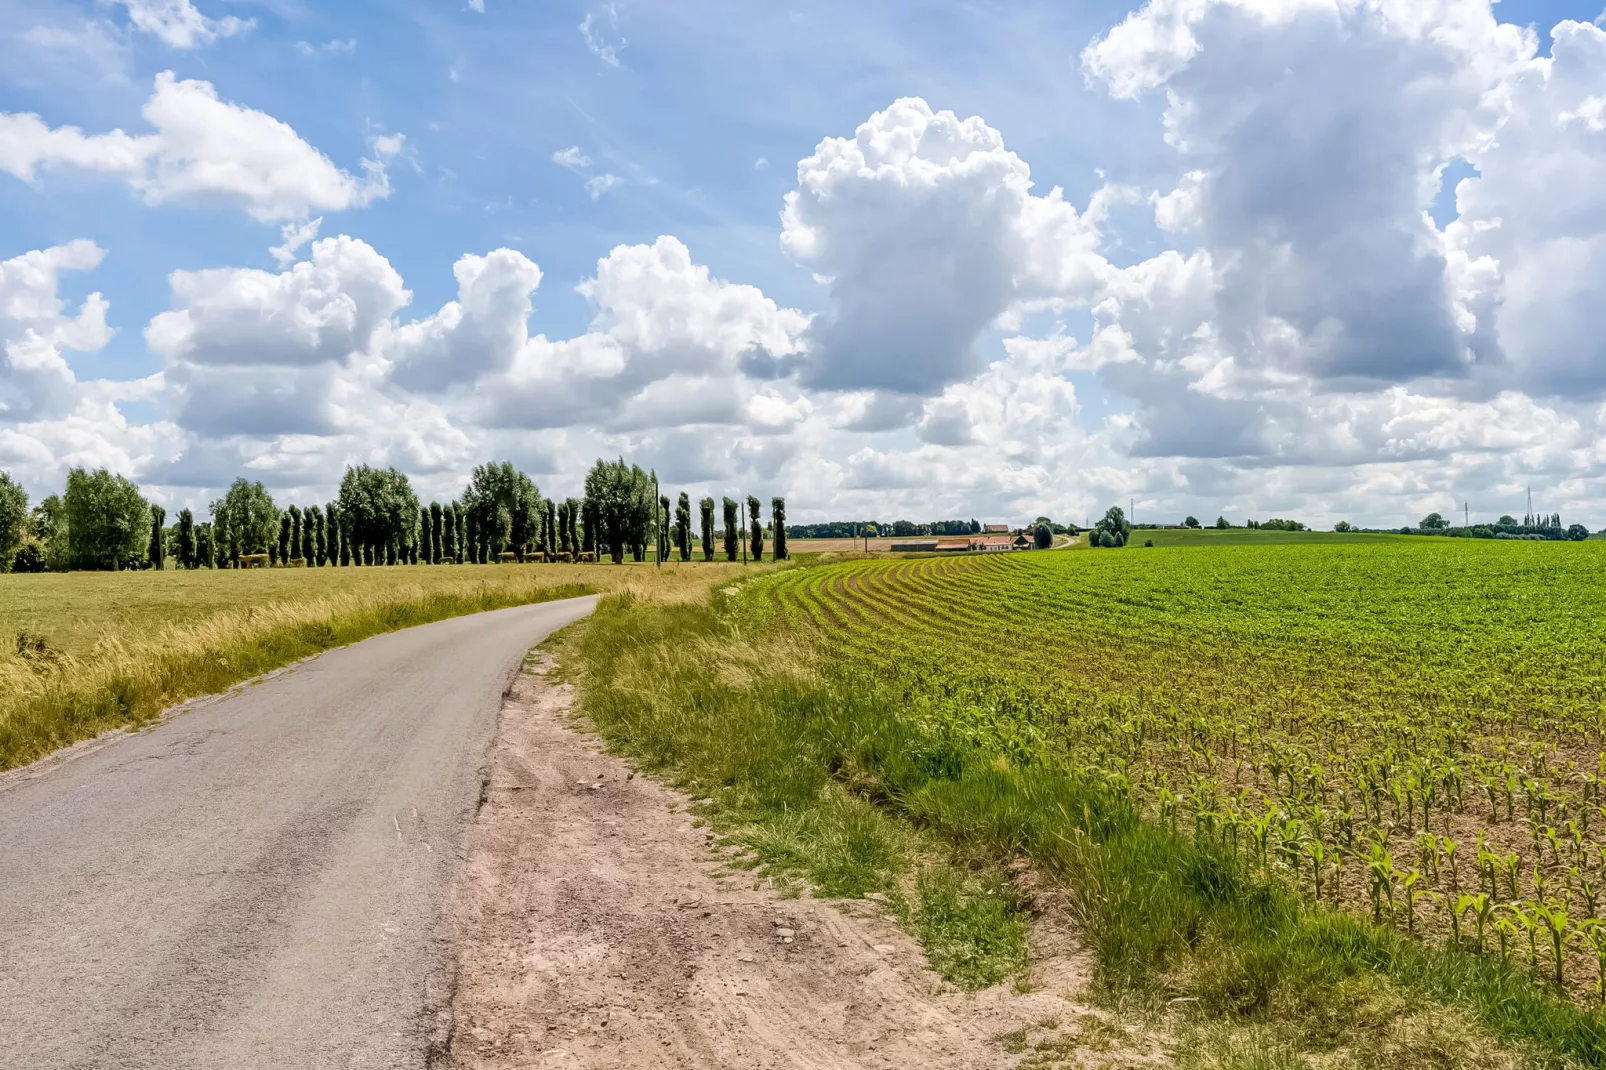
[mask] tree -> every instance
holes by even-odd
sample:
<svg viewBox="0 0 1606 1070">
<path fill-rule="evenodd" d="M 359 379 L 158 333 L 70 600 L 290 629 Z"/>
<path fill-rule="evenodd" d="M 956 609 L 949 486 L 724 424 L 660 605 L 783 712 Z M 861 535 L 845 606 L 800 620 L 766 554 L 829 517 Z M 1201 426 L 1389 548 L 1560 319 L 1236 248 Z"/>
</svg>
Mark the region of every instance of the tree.
<svg viewBox="0 0 1606 1070">
<path fill-rule="evenodd" d="M 724 549 L 727 560 L 733 562 L 737 559 L 738 549 L 738 503 L 728 497 L 723 497 L 722 504 L 724 527 Z"/>
<path fill-rule="evenodd" d="M 29 514 L 27 527 L 29 536 L 40 546 L 45 570 L 56 572 L 66 571 L 70 566 L 70 541 L 65 505 L 60 496 L 49 495 L 33 508 Z"/>
<path fill-rule="evenodd" d="M 713 497 L 705 497 L 699 500 L 700 531 L 702 550 L 705 562 L 714 561 L 715 551 L 714 520 L 715 503 Z"/>
<path fill-rule="evenodd" d="M 773 559 L 779 561 L 786 560 L 788 556 L 786 544 L 786 510 L 784 497 L 773 497 L 771 503 L 771 526 L 773 533 L 774 544 Z"/>
<path fill-rule="evenodd" d="M 143 564 L 148 539 L 149 507 L 132 482 L 103 468 L 93 472 L 75 467 L 68 474 L 64 498 L 72 569 L 117 570 Z"/>
<path fill-rule="evenodd" d="M 238 568 L 240 554 L 267 554 L 280 525 L 280 514 L 271 497 L 261 482 L 251 482 L 242 477 L 236 479 L 222 499 L 210 504 L 213 521 L 214 547 L 225 567 Z"/>
<path fill-rule="evenodd" d="M 287 510 L 290 521 L 289 559 L 294 560 L 302 557 L 302 516 L 300 508 L 292 504 Z"/>
<path fill-rule="evenodd" d="M 178 514 L 176 523 L 177 529 L 177 564 L 180 569 L 190 570 L 197 567 L 197 557 L 193 514 L 189 508 L 184 508 Z"/>
<path fill-rule="evenodd" d="M 208 522 L 203 522 L 196 525 L 196 554 L 198 566 L 211 569 L 216 567 L 216 557 L 213 525 Z"/>
<path fill-rule="evenodd" d="M 1346 533 L 1352 531 L 1353 527 L 1349 522 L 1340 520 L 1336 525 L 1335 523 L 1334 531 L 1340 533 Z"/>
<path fill-rule="evenodd" d="M 652 516 L 655 509 L 651 479 L 639 467 L 627 464 L 621 458 L 611 462 L 599 459 L 588 473 L 585 482 L 585 503 L 588 543 L 594 542 L 599 555 L 605 547 L 613 563 L 621 563 L 627 547 L 638 562 L 644 558 L 646 539 L 653 525 Z"/>
<path fill-rule="evenodd" d="M 1517 520 L 1513 517 L 1509 515 L 1503 515 L 1496 521 L 1495 528 L 1515 528 L 1519 526 Z"/>
<path fill-rule="evenodd" d="M 568 519 L 568 542 L 571 553 L 578 559 L 578 555 L 582 552 L 581 536 L 579 528 L 581 505 L 580 500 L 570 497 L 565 500 Z"/>
<path fill-rule="evenodd" d="M 1190 515 L 1185 518 L 1184 522 L 1184 526 L 1191 529 L 1198 529 L 1202 526 L 1196 517 Z"/>
<path fill-rule="evenodd" d="M 1053 531 L 1049 525 L 1039 524 L 1033 530 L 1033 543 L 1035 549 L 1051 549 L 1053 545 Z"/>
<path fill-rule="evenodd" d="M 1587 528 L 1583 525 L 1579 523 L 1574 523 L 1567 528 L 1566 534 L 1566 538 L 1571 541 L 1583 541 L 1589 538 L 1589 533 Z"/>
<path fill-rule="evenodd" d="M 1418 528 L 1425 531 L 1437 531 L 1446 529 L 1449 525 L 1441 514 L 1433 511 L 1419 522 Z"/>
<path fill-rule="evenodd" d="M 397 553 L 417 516 L 418 502 L 406 476 L 392 467 L 383 469 L 360 465 L 348 467 L 341 481 L 338 499 L 340 511 L 349 526 L 347 532 L 363 564 L 396 563 Z"/>
<path fill-rule="evenodd" d="M 1219 530 L 1224 530 L 1229 528 L 1230 526 L 1229 522 L 1222 516 L 1218 516 L 1215 522 L 1214 527 Z"/>
<path fill-rule="evenodd" d="M 27 495 L 23 488 L 12 480 L 8 473 L 0 472 L 0 572 L 9 571 L 14 557 L 23 543 L 24 530 L 29 516 Z"/>
<path fill-rule="evenodd" d="M 315 529 L 317 518 L 321 516 L 321 511 L 317 506 L 302 508 L 302 534 L 300 555 L 307 567 L 315 567 L 317 559 Z"/>
<path fill-rule="evenodd" d="M 755 563 L 761 563 L 763 557 L 764 535 L 764 529 L 760 512 L 760 502 L 755 496 L 749 495 L 746 499 L 750 533 L 750 551 Z"/>
<path fill-rule="evenodd" d="M 548 533 L 548 552 L 555 556 L 559 552 L 558 547 L 559 540 L 558 531 L 559 525 L 557 511 L 557 503 L 551 499 L 544 500 L 546 524 Z"/>
<path fill-rule="evenodd" d="M 150 505 L 151 526 L 146 555 L 149 567 L 156 570 L 163 570 L 165 566 L 166 549 L 165 536 L 165 527 L 166 513 L 164 508 L 158 505 Z"/>
<path fill-rule="evenodd" d="M 280 515 L 280 528 L 276 545 L 270 544 L 271 564 L 288 564 L 292 532 L 292 525 L 290 513 L 286 512 Z"/>
<path fill-rule="evenodd" d="M 462 506 L 468 513 L 475 530 L 480 533 L 485 554 L 494 555 L 510 550 L 522 561 L 525 553 L 535 549 L 540 539 L 540 526 L 543 515 L 541 498 L 536 484 L 509 461 L 487 463 L 475 468 L 462 498 Z M 506 524 L 501 521 L 499 511 L 506 513 Z M 482 553 L 475 558 L 485 560 Z"/>
<path fill-rule="evenodd" d="M 1096 547 L 1117 548 L 1125 546 L 1131 531 L 1131 525 L 1124 513 L 1119 507 L 1111 507 L 1100 521 L 1095 526 L 1093 535 L 1090 540 L 1090 545 Z"/>
</svg>

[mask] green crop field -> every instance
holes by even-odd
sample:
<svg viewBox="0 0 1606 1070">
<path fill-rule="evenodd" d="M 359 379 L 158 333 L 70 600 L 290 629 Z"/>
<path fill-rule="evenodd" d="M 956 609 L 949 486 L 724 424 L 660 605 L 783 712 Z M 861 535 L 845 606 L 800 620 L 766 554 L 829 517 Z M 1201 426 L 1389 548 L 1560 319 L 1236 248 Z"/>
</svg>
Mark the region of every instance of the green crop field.
<svg viewBox="0 0 1606 1070">
<path fill-rule="evenodd" d="M 1345 532 L 1289 531 L 1241 528 L 1215 529 L 1166 528 L 1162 529 L 1134 529 L 1130 536 L 1131 546 L 1142 548 L 1146 541 L 1152 540 L 1155 548 L 1179 546 L 1249 546 L 1294 544 L 1307 545 L 1325 545 L 1359 543 L 1375 543 L 1406 538 L 1398 535 Z M 1075 545 L 1088 548 L 1085 534 Z"/>
<path fill-rule="evenodd" d="M 1157 974 L 1168 992 L 1199 992 L 1200 949 L 1225 941 L 1240 976 L 1195 998 L 1266 1012 L 1280 986 L 1308 993 L 1360 970 L 1471 1009 L 1503 1036 L 1540 1039 L 1551 1053 L 1606 1066 L 1606 1019 L 1596 1012 L 1606 974 L 1606 755 L 1606 548 L 1594 543 L 1527 543 L 1363 537 L 1350 540 L 1271 533 L 1267 543 L 833 563 L 788 570 L 749 585 L 722 607 L 740 634 L 787 634 L 813 652 L 813 671 L 851 714 L 812 714 L 808 732 L 837 779 L 959 842 L 985 842 L 1030 856 L 1067 879 L 1110 975 Z M 1142 924 L 1116 921 L 1114 903 Z M 1275 939 L 1249 940 L 1256 925 Z"/>
</svg>

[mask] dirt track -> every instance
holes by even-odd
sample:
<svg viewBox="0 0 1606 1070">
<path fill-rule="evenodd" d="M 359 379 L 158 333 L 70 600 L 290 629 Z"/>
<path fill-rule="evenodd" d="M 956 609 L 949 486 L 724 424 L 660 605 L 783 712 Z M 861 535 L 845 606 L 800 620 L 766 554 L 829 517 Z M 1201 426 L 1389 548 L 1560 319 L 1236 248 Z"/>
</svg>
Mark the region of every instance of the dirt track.
<svg viewBox="0 0 1606 1070">
<path fill-rule="evenodd" d="M 461 955 L 449 1065 L 462 1068 L 560 1067 L 817 1068 L 899 1067 L 968 1068 L 1010 1067 L 1049 1037 L 1065 1056 L 1075 1044 L 1061 1028 L 1097 1019 L 1070 998 L 1083 980 L 1076 956 L 1050 957 L 1034 965 L 1030 994 L 1019 995 L 1008 985 L 970 996 L 943 989 L 914 942 L 869 902 L 838 904 L 755 889 L 752 874 L 730 871 L 687 813 L 684 799 L 610 756 L 568 722 L 569 687 L 548 684 L 544 657 L 521 675 L 504 707 L 493 751 L 486 798 L 473 830 L 470 859 L 458 891 L 457 934 Z"/>
</svg>

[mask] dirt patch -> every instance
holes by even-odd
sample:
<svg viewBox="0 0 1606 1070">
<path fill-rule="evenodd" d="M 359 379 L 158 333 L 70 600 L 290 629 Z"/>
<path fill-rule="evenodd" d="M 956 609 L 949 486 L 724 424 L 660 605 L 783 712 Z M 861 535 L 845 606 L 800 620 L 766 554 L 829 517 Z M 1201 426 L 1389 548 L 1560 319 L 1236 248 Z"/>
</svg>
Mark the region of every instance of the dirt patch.
<svg viewBox="0 0 1606 1070">
<path fill-rule="evenodd" d="M 829 1068 L 888 1067 L 977 1068 L 1079 1064 L 1083 1042 L 1107 1049 L 1102 1016 L 1074 1000 L 1086 977 L 1084 963 L 1059 932 L 1041 943 L 1055 951 L 1034 964 L 1026 993 L 1009 984 L 971 995 L 954 991 L 928 970 L 920 947 L 870 900 L 849 903 L 782 896 L 741 870 L 733 871 L 686 810 L 686 799 L 603 753 L 600 743 L 569 726 L 570 688 L 545 680 L 551 662 L 542 656 L 521 674 L 505 703 L 454 919 L 460 953 L 453 1039 L 444 1063 L 459 1068 L 548 1067 Z"/>
</svg>

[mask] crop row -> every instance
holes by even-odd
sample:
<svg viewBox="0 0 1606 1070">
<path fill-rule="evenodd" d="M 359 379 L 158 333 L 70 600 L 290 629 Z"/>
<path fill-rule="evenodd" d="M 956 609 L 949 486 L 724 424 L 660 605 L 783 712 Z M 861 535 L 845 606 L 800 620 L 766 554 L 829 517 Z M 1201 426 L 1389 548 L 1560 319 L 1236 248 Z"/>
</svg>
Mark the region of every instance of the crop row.
<svg viewBox="0 0 1606 1070">
<path fill-rule="evenodd" d="M 1045 761 L 1101 776 L 1125 791 L 1154 819 L 1237 852 L 1247 865 L 1299 885 L 1306 894 L 1397 923 L 1408 931 L 1519 959 L 1555 982 L 1606 994 L 1606 791 L 1601 741 L 1606 722 L 1606 608 L 1596 578 L 1606 560 L 1594 546 L 1434 545 L 1405 541 L 1374 546 L 1227 548 L 1116 554 L 1064 553 L 840 563 L 785 572 L 753 586 L 746 611 L 782 614 L 821 633 L 843 667 L 894 683 L 935 731 L 1017 762 Z"/>
</svg>

